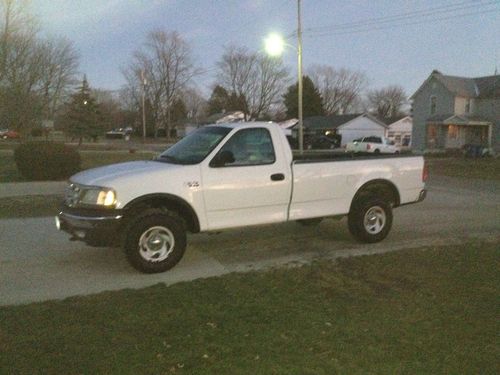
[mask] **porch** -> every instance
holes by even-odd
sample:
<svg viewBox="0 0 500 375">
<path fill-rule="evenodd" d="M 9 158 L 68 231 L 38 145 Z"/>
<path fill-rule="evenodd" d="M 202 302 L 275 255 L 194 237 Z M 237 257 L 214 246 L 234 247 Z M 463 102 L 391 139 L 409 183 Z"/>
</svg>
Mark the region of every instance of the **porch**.
<svg viewBox="0 0 500 375">
<path fill-rule="evenodd" d="M 493 125 L 491 122 L 479 119 L 470 119 L 458 116 L 451 116 L 453 117 L 440 121 L 427 120 L 426 127 L 426 144 L 428 149 L 459 149 L 466 145 L 475 145 L 490 148 L 492 147 L 492 129 Z"/>
</svg>

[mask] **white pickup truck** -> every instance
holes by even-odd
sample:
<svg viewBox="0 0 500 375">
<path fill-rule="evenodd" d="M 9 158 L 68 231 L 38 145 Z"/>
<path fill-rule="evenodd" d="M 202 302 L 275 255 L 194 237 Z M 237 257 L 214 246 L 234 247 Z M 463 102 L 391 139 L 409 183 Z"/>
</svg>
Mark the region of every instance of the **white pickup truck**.
<svg viewBox="0 0 500 375">
<path fill-rule="evenodd" d="M 398 154 L 401 152 L 401 148 L 394 144 L 394 142 L 384 137 L 376 136 L 369 136 L 371 137 L 366 137 L 355 140 L 346 144 L 346 152 L 367 153 L 373 153 L 377 154 L 381 153 L 390 154 Z"/>
<path fill-rule="evenodd" d="M 56 219 L 56 227 L 71 234 L 73 240 L 81 240 L 92 246 L 109 246 L 121 244 L 131 265 L 142 272 L 153 273 L 166 271 L 175 265 L 183 256 L 186 246 L 186 232 L 197 233 L 245 226 L 295 221 L 306 225 L 318 223 L 323 218 L 348 216 L 348 228 L 355 238 L 363 242 L 378 242 L 386 237 L 392 225 L 394 207 L 422 201 L 426 193 L 425 186 L 426 172 L 423 158 L 419 156 L 368 156 L 332 155 L 323 159 L 309 159 L 303 156 L 294 157 L 284 134 L 277 124 L 256 122 L 205 126 L 187 136 L 151 161 L 137 161 L 111 165 L 80 172 L 70 178 L 62 208 Z"/>
</svg>

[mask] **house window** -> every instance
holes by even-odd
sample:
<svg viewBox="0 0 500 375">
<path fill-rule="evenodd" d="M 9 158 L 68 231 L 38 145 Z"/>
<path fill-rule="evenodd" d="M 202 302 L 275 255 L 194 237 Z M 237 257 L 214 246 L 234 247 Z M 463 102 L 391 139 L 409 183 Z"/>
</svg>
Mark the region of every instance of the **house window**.
<svg viewBox="0 0 500 375">
<path fill-rule="evenodd" d="M 457 125 L 449 125 L 448 128 L 448 135 L 449 139 L 457 139 L 458 137 L 459 130 Z"/>
<path fill-rule="evenodd" d="M 466 100 L 465 109 L 465 113 L 470 113 L 471 100 L 469 99 Z"/>
<path fill-rule="evenodd" d="M 431 115 L 436 113 L 437 101 L 437 100 L 436 96 L 431 96 L 430 99 L 430 113 Z"/>
</svg>

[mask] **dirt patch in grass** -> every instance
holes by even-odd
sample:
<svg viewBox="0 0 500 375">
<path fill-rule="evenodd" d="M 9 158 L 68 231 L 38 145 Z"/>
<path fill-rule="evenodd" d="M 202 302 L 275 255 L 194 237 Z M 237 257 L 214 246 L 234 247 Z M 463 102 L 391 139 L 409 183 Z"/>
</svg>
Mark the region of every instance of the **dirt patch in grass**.
<svg viewBox="0 0 500 375">
<path fill-rule="evenodd" d="M 157 374 L 373 374 L 499 373 L 499 312 L 500 258 L 499 243 L 476 243 L 345 259 L 335 262 L 323 261 L 299 268 L 275 270 L 263 273 L 234 274 L 165 287 L 160 285 L 140 290 L 129 290 L 16 307 L 0 307 L 0 373 L 41 373 L 48 374 L 77 373 Z"/>
</svg>

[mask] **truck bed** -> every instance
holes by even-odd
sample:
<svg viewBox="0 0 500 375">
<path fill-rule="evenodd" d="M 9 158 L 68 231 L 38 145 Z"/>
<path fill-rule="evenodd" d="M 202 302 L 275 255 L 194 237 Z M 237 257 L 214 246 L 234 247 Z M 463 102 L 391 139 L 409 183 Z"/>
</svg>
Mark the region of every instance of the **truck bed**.
<svg viewBox="0 0 500 375">
<path fill-rule="evenodd" d="M 306 151 L 301 155 L 298 150 L 293 150 L 293 161 L 297 164 L 319 162 L 341 161 L 356 160 L 388 159 L 410 157 L 418 156 L 411 152 L 407 152 L 399 154 L 384 154 L 364 153 L 360 152 L 358 153 L 339 151 L 325 151 L 327 152 Z"/>
</svg>

